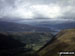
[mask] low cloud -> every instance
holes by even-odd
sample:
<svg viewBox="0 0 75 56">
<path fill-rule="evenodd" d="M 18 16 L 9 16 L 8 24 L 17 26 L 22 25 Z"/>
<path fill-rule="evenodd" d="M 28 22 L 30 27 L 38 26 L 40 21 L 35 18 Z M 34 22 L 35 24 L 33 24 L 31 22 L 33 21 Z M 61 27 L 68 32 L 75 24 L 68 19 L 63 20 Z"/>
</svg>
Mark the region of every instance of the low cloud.
<svg viewBox="0 0 75 56">
<path fill-rule="evenodd" d="M 7 17 L 14 18 L 12 17 L 16 18 L 31 19 L 40 18 L 38 19 L 43 18 L 45 19 L 46 18 L 50 19 L 48 18 L 53 19 L 58 19 L 56 18 L 61 19 L 59 18 L 66 19 L 74 19 L 75 18 L 74 13 L 75 15 L 75 8 L 74 4 L 75 6 L 74 2 L 75 2 L 74 0 L 60 0 L 62 1 L 58 0 L 46 0 L 48 1 L 44 0 L 0 0 L 0 18 Z"/>
</svg>

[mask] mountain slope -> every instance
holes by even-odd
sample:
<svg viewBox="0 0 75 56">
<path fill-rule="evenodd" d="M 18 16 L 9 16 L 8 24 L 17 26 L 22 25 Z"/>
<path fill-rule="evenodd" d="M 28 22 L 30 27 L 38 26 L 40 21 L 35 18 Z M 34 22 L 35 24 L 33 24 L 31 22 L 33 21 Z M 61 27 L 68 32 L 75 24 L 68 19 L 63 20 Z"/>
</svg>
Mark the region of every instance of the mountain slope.
<svg viewBox="0 0 75 56">
<path fill-rule="evenodd" d="M 60 51 L 75 51 L 75 29 L 68 29 L 68 30 L 63 30 L 56 35 L 56 38 L 51 43 L 50 42 L 46 44 L 44 47 L 45 47 L 39 50 L 38 52 L 39 55 L 38 56 L 59 56 L 59 54 L 58 54 Z M 49 44 L 50 43 L 50 44 Z"/>
<path fill-rule="evenodd" d="M 25 45 L 27 45 L 17 40 L 13 39 L 11 35 L 3 34 L 5 33 L 0 33 L 0 56 L 12 56 L 13 54 L 13 56 L 22 51 L 23 51 L 21 47 L 25 48 L 24 47 Z"/>
<path fill-rule="evenodd" d="M 26 45 L 17 40 L 13 39 L 11 35 L 7 35 L 2 33 L 2 35 L 0 32 L 0 49 L 9 49 L 21 47 Z"/>
</svg>

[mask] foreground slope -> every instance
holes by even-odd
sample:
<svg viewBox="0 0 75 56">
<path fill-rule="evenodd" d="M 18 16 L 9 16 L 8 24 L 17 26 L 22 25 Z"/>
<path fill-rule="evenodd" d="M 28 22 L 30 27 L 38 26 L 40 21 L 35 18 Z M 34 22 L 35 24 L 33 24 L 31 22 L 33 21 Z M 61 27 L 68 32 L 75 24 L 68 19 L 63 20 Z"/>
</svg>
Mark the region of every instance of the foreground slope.
<svg viewBox="0 0 75 56">
<path fill-rule="evenodd" d="M 66 30 L 63 30 L 56 35 L 55 39 L 53 39 L 52 43 L 51 41 L 47 43 L 44 47 L 39 50 L 38 53 L 39 55 L 37 56 L 59 56 L 58 52 L 59 53 L 61 51 L 75 51 L 75 29 L 70 29 Z"/>
<path fill-rule="evenodd" d="M 25 44 L 20 42 L 20 41 L 13 39 L 11 35 L 7 35 L 7 34 L 0 33 L 0 56 L 8 56 L 15 55 L 21 51 L 24 51 L 20 49 L 23 49 L 20 47 L 24 47 L 25 45 Z"/>
</svg>

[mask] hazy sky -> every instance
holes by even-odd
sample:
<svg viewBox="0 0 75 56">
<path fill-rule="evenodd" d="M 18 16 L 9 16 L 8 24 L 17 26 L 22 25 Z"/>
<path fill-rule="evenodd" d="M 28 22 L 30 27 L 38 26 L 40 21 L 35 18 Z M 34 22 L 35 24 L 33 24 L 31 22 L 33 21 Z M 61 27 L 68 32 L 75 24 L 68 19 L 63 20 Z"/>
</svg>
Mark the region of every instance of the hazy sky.
<svg viewBox="0 0 75 56">
<path fill-rule="evenodd" d="M 55 19 L 57 18 L 58 19 L 62 18 L 67 19 L 75 19 L 75 0 L 0 0 L 0 18 L 6 18 L 4 17 L 11 18 L 20 18 L 29 19 L 33 19 L 38 18 L 36 19 L 40 18 L 38 19 L 43 18 L 41 19 L 45 18 L 44 19 L 46 18 Z"/>
</svg>

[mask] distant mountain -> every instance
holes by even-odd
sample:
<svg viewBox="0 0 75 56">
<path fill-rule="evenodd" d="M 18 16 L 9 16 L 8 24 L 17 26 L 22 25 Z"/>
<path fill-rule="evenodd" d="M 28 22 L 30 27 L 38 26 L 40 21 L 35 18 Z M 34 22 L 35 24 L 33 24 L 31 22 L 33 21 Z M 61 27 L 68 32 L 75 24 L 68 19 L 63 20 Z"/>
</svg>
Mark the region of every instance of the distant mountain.
<svg viewBox="0 0 75 56">
<path fill-rule="evenodd" d="M 66 30 L 63 30 L 57 34 L 55 38 L 53 39 L 51 40 L 53 41 L 49 41 L 43 48 L 41 48 L 38 52 L 39 55 L 37 56 L 59 56 L 59 52 L 62 51 L 62 52 L 67 51 L 67 52 L 70 51 L 75 51 L 75 29 L 70 29 Z"/>
<path fill-rule="evenodd" d="M 43 21 L 43 22 L 32 24 L 34 26 L 41 27 L 50 28 L 52 30 L 57 30 L 70 29 L 75 28 L 75 21 L 68 21 L 64 22 L 60 21 Z"/>
<path fill-rule="evenodd" d="M 52 30 L 49 28 L 39 27 L 35 26 L 35 27 L 30 25 L 24 24 L 15 23 L 11 22 L 0 21 L 0 31 L 4 31 L 5 32 L 9 31 L 12 32 L 17 31 L 20 32 L 25 31 L 29 32 L 27 31 L 32 32 L 48 32 Z"/>
</svg>

